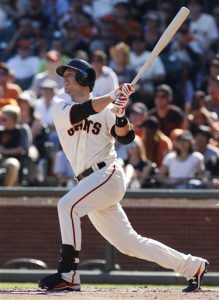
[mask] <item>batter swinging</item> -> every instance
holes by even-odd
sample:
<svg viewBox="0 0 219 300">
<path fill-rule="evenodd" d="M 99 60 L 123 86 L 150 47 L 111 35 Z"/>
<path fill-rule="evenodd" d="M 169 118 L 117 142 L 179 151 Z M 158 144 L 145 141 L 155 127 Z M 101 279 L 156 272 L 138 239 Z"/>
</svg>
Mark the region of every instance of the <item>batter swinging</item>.
<svg viewBox="0 0 219 300">
<path fill-rule="evenodd" d="M 100 234 L 120 251 L 127 255 L 154 262 L 165 268 L 174 270 L 187 278 L 188 286 L 183 291 L 188 292 L 199 291 L 203 275 L 207 270 L 208 263 L 205 259 L 181 253 L 155 240 L 140 236 L 132 227 L 120 203 L 125 193 L 125 176 L 122 168 L 117 161 L 114 145 L 115 139 L 124 144 L 130 143 L 134 140 L 135 134 L 125 114 L 125 108 L 128 102 L 128 98 L 134 91 L 133 85 L 127 83 L 123 84 L 116 90 L 107 95 L 93 99 L 89 98 L 95 82 L 95 72 L 90 64 L 82 60 L 73 59 L 66 65 L 57 67 L 57 74 L 64 78 L 65 92 L 71 96 L 72 101 L 68 102 L 64 101 L 57 104 L 54 110 L 54 121 L 61 145 L 76 175 L 78 184 L 59 200 L 58 207 L 58 213 L 62 242 L 58 272 L 41 279 L 39 283 L 40 287 L 49 290 L 67 290 L 80 291 L 80 277 L 78 269 L 79 259 L 79 253 L 81 249 L 81 217 L 87 215 L 94 226 Z M 113 101 L 114 105 L 118 109 L 115 114 L 111 111 Z"/>
</svg>

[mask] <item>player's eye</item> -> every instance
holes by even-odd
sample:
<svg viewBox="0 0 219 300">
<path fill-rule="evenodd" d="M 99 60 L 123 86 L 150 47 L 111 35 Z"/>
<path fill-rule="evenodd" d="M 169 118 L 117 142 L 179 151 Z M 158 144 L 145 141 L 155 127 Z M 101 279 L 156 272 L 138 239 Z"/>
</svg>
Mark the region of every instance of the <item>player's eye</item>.
<svg viewBox="0 0 219 300">
<path fill-rule="evenodd" d="M 63 77 L 63 79 L 68 79 L 72 77 L 72 78 L 76 76 L 75 75 L 74 73 L 67 73 L 69 74 L 64 74 Z"/>
</svg>

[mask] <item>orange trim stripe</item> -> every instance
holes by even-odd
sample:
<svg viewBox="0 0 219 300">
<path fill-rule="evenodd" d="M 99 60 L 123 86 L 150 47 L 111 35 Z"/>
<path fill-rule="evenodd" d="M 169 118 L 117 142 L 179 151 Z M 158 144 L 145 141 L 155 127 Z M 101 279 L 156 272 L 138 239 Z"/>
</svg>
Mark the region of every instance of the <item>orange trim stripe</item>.
<svg viewBox="0 0 219 300">
<path fill-rule="evenodd" d="M 70 216 L 72 221 L 73 237 L 73 243 L 75 250 L 76 248 L 76 242 L 75 229 L 73 217 L 73 210 L 77 204 L 87 197 L 90 194 L 102 186 L 107 182 L 108 182 L 108 181 L 114 173 L 115 171 L 115 166 L 114 164 L 114 168 L 112 172 L 106 180 L 96 187 L 92 189 L 92 190 L 87 193 L 82 197 L 73 205 L 71 209 Z"/>
</svg>

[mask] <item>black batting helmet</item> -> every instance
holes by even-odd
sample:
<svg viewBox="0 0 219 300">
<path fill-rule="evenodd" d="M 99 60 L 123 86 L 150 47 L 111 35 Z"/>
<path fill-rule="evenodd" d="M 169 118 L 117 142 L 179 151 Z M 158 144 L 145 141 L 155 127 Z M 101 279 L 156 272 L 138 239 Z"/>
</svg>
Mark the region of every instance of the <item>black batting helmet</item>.
<svg viewBox="0 0 219 300">
<path fill-rule="evenodd" d="M 77 70 L 77 72 L 75 76 L 75 78 L 78 84 L 82 86 L 88 86 L 90 89 L 91 92 L 93 89 L 96 77 L 95 71 L 89 63 L 83 60 L 79 59 L 71 59 L 67 65 L 63 65 L 59 66 L 56 70 L 56 73 L 62 77 L 63 77 L 64 73 L 66 69 L 72 69 Z"/>
</svg>

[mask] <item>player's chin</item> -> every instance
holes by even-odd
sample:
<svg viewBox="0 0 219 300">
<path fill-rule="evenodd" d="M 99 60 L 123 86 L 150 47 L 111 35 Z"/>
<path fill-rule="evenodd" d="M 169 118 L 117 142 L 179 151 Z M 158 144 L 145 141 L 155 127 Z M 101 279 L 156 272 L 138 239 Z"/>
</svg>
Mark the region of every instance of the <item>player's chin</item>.
<svg viewBox="0 0 219 300">
<path fill-rule="evenodd" d="M 66 86 L 64 86 L 65 93 L 69 94 L 70 92 L 69 86 L 64 85 Z"/>
</svg>

